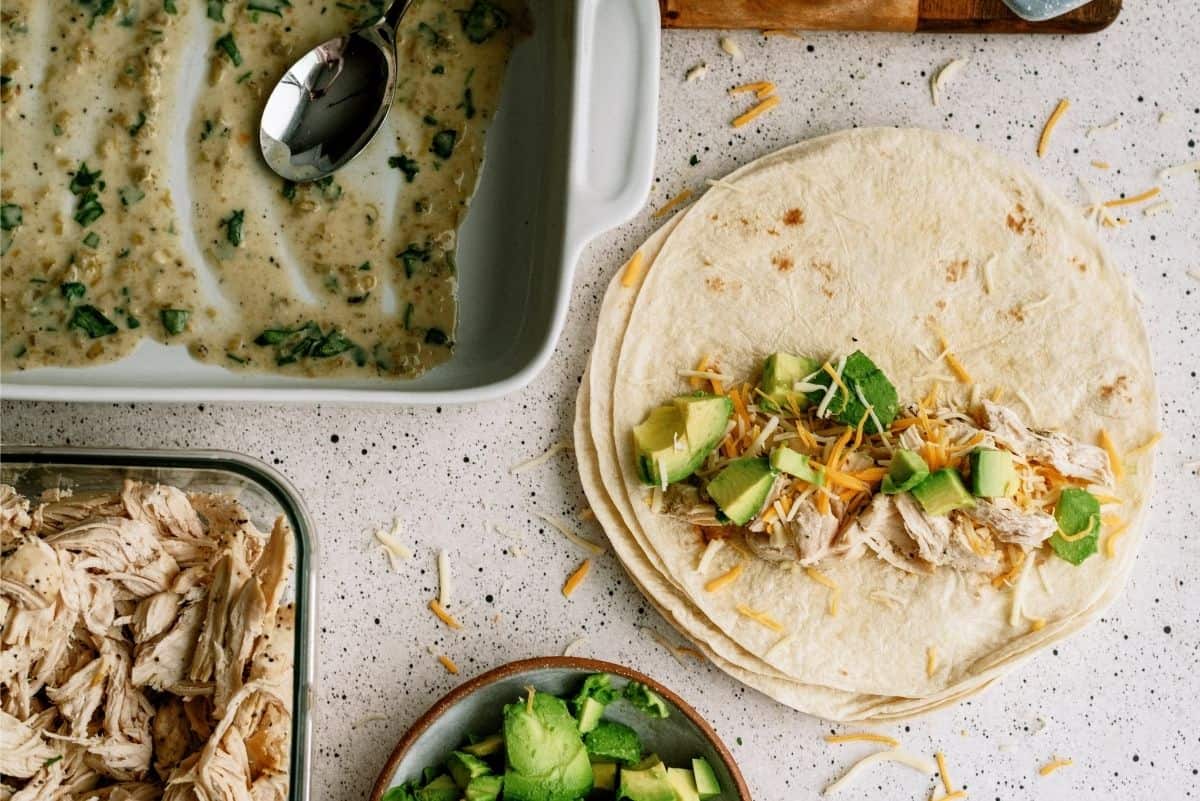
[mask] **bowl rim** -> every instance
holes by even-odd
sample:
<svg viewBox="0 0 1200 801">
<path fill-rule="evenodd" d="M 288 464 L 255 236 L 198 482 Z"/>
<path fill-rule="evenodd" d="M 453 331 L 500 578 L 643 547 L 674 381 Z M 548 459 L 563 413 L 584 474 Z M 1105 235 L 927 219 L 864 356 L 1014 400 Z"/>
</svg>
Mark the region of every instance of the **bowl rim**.
<svg viewBox="0 0 1200 801">
<path fill-rule="evenodd" d="M 551 669 L 575 669 L 595 673 L 610 673 L 645 684 L 665 698 L 686 716 L 710 742 L 734 782 L 737 798 L 747 801 L 751 798 L 746 782 L 731 753 L 712 727 L 694 708 L 675 693 L 656 680 L 634 669 L 615 663 L 583 657 L 549 656 L 531 658 L 509 662 L 478 675 L 455 687 L 430 706 L 403 735 L 388 757 L 369 795 L 369 801 L 379 801 L 388 789 L 397 766 L 418 739 L 424 734 L 452 707 L 476 691 L 497 682 L 529 671 Z"/>
</svg>

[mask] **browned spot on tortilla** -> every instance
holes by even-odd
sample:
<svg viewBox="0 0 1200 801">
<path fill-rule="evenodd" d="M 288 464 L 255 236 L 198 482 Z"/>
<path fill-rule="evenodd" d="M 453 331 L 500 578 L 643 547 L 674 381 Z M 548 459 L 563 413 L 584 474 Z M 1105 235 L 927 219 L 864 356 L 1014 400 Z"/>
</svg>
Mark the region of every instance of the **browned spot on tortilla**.
<svg viewBox="0 0 1200 801">
<path fill-rule="evenodd" d="M 772 236 L 779 236 L 780 234 L 778 230 L 773 228 L 768 228 L 767 233 Z"/>
<path fill-rule="evenodd" d="M 710 219 L 713 221 L 717 221 L 719 219 L 718 214 L 714 213 L 710 215 Z"/>
<path fill-rule="evenodd" d="M 962 279 L 965 275 L 969 268 L 969 262 L 966 260 L 958 260 L 948 264 L 946 268 L 946 278 L 947 282 L 956 282 Z"/>
<path fill-rule="evenodd" d="M 939 299 L 934 305 L 940 310 L 945 310 L 947 306 L 947 303 L 945 299 Z"/>
<path fill-rule="evenodd" d="M 791 271 L 794 267 L 794 260 L 789 256 L 782 254 L 774 254 L 771 259 L 771 263 L 781 272 L 785 273 Z"/>
<path fill-rule="evenodd" d="M 835 272 L 831 262 L 814 259 L 810 261 L 811 268 L 820 274 L 826 281 L 832 281 L 835 277 Z"/>
<path fill-rule="evenodd" d="M 744 226 L 748 227 L 752 224 L 750 222 L 747 218 L 744 217 L 740 218 L 740 223 Z"/>
<path fill-rule="evenodd" d="M 1080 272 L 1087 272 L 1088 267 L 1085 261 L 1077 257 L 1071 257 L 1071 263 L 1077 267 Z"/>
<path fill-rule="evenodd" d="M 1025 322 L 1025 315 L 1023 307 L 1019 304 L 1017 304 L 1010 308 L 1006 313 L 1009 317 L 1018 322 Z"/>
<path fill-rule="evenodd" d="M 712 276 L 705 279 L 705 283 L 709 290 L 716 292 L 720 292 L 724 291 L 726 285 L 722 278 L 716 276 Z"/>
<path fill-rule="evenodd" d="M 1018 234 L 1025 234 L 1030 225 L 1030 221 L 1026 215 L 1026 208 L 1020 203 L 1016 203 L 1014 210 L 1007 215 L 1006 224 L 1009 229 Z"/>
<path fill-rule="evenodd" d="M 1099 393 L 1102 400 L 1109 402 L 1116 400 L 1120 400 L 1128 403 L 1132 402 L 1132 397 L 1129 391 L 1129 385 L 1130 381 L 1128 377 L 1124 375 L 1120 375 L 1110 383 L 1101 386 Z"/>
<path fill-rule="evenodd" d="M 785 213 L 782 220 L 785 225 L 792 226 L 802 225 L 805 221 L 805 216 L 802 210 L 798 208 L 792 208 Z"/>
</svg>

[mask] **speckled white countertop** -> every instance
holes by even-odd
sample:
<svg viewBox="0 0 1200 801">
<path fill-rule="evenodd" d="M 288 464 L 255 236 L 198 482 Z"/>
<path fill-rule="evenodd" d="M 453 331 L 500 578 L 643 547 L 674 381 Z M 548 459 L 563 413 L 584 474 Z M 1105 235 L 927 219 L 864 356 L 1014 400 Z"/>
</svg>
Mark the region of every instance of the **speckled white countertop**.
<svg viewBox="0 0 1200 801">
<path fill-rule="evenodd" d="M 808 799 L 870 746 L 823 744 L 828 725 L 775 704 L 703 665 L 681 665 L 638 630 L 644 626 L 668 632 L 609 555 L 569 602 L 558 591 L 581 554 L 529 514 L 534 509 L 572 518 L 583 503 L 570 454 L 515 478 L 508 467 L 567 437 L 603 285 L 654 224 L 645 213 L 590 246 L 579 269 L 570 320 L 552 364 L 528 389 L 501 401 L 475 407 L 399 409 L 379 408 L 3 404 L 2 432 L 5 443 L 232 449 L 272 462 L 297 484 L 318 526 L 320 545 L 319 693 L 313 787 L 319 801 L 363 799 L 392 744 L 426 706 L 462 678 L 516 658 L 556 653 L 581 634 L 589 638 L 580 653 L 626 662 L 666 682 L 708 716 L 739 759 L 757 800 Z M 735 32 L 746 58 L 736 63 L 720 51 L 713 31 L 664 35 L 658 169 L 650 206 L 787 143 L 854 125 L 916 125 L 960 131 L 1040 171 L 1068 197 L 1082 201 L 1075 176 L 1085 177 L 1106 198 L 1155 186 L 1158 168 L 1200 158 L 1200 23 L 1178 3 L 1130 3 L 1116 26 L 1097 36 L 1033 38 L 807 34 L 800 40 Z M 1200 182 L 1194 172 L 1162 184 L 1174 210 L 1147 218 L 1135 207 L 1129 227 L 1104 234 L 1143 297 L 1160 384 L 1164 438 L 1147 538 L 1129 588 L 1101 622 L 1032 661 L 978 698 L 890 730 L 913 752 L 946 752 L 954 780 L 976 799 L 1179 799 L 1200 797 L 1200 476 L 1184 465 L 1200 459 L 1200 377 Z M 869 799 L 927 799 L 935 781 L 895 765 L 875 768 L 849 793 Z M 456 611 L 466 628 L 451 634 L 423 608 L 436 589 L 436 549 L 448 548 L 456 571 Z M 768 78 L 778 83 L 782 105 L 736 133 L 727 122 L 749 104 L 724 92 L 733 84 Z M 417 555 L 394 575 L 367 532 L 396 515 Z M 929 101 L 928 75 L 954 56 L 970 58 L 937 109 Z M 1059 97 L 1073 100 L 1043 162 L 1033 155 L 1038 132 Z M 431 643 L 458 661 L 464 676 L 450 677 L 426 649 Z M 1074 766 L 1042 779 L 1036 769 L 1056 754 L 1074 759 Z M 520 543 L 488 529 L 489 519 L 526 532 Z M 685 70 L 702 61 L 710 68 L 704 81 L 684 83 Z M 1086 130 L 1114 119 L 1121 125 L 1089 139 Z M 1093 159 L 1111 163 L 1107 173 L 1089 165 Z"/>
</svg>

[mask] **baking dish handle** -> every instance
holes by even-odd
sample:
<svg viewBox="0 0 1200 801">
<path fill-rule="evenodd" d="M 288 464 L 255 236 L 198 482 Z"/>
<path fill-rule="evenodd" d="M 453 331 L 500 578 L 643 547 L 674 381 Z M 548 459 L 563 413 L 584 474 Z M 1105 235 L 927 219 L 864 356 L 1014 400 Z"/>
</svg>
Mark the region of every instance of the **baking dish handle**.
<svg viewBox="0 0 1200 801">
<path fill-rule="evenodd" d="M 657 130 L 660 36 L 659 8 L 656 0 L 577 0 L 575 21 L 574 96 L 570 173 L 571 200 L 567 222 L 568 241 L 581 245 L 597 234 L 630 218 L 646 201 L 652 181 Z"/>
</svg>

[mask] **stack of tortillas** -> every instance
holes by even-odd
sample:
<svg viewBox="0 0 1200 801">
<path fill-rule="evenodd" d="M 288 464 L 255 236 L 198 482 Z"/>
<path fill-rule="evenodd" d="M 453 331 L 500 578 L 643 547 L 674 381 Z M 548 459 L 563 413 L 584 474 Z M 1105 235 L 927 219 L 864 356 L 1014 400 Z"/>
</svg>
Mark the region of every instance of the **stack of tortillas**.
<svg viewBox="0 0 1200 801">
<path fill-rule="evenodd" d="M 791 707 L 834 720 L 886 720 L 918 714 L 957 701 L 984 688 L 1029 655 L 1093 621 L 1121 589 L 1133 564 L 1152 477 L 1151 449 L 1135 449 L 1155 434 L 1157 405 L 1147 339 L 1131 293 L 1083 216 L 1022 170 L 956 135 L 916 130 L 870 129 L 842 132 L 789 147 L 732 173 L 651 237 L 641 248 L 641 274 L 614 277 L 603 302 L 594 349 L 578 399 L 575 438 L 580 474 L 591 506 L 629 574 L 662 615 L 723 671 Z M 634 467 L 633 429 L 652 407 L 690 389 L 681 373 L 711 355 L 727 374 L 750 378 L 771 352 L 838 354 L 861 348 L 890 376 L 902 399 L 918 397 L 946 369 L 929 338 L 931 319 L 969 367 L 972 382 L 949 388 L 965 402 L 974 385 L 1020 397 L 1026 422 L 1092 443 L 1101 429 L 1129 455 L 1121 465 L 1117 506 L 1104 508 L 1123 522 L 1121 539 L 1078 566 L 1052 558 L 1025 572 L 1019 587 L 972 583 L 951 569 L 917 577 L 869 556 L 820 565 L 840 596 L 834 613 L 827 602 L 831 590 L 794 565 L 750 559 L 728 547 L 702 567 L 705 540 L 687 523 L 653 511 Z M 784 631 L 771 631 L 734 611 L 739 605 L 768 610 Z M 704 586 L 740 560 L 744 565 L 733 585 L 711 593 Z M 1012 612 L 1019 588 L 1021 613 Z"/>
</svg>

